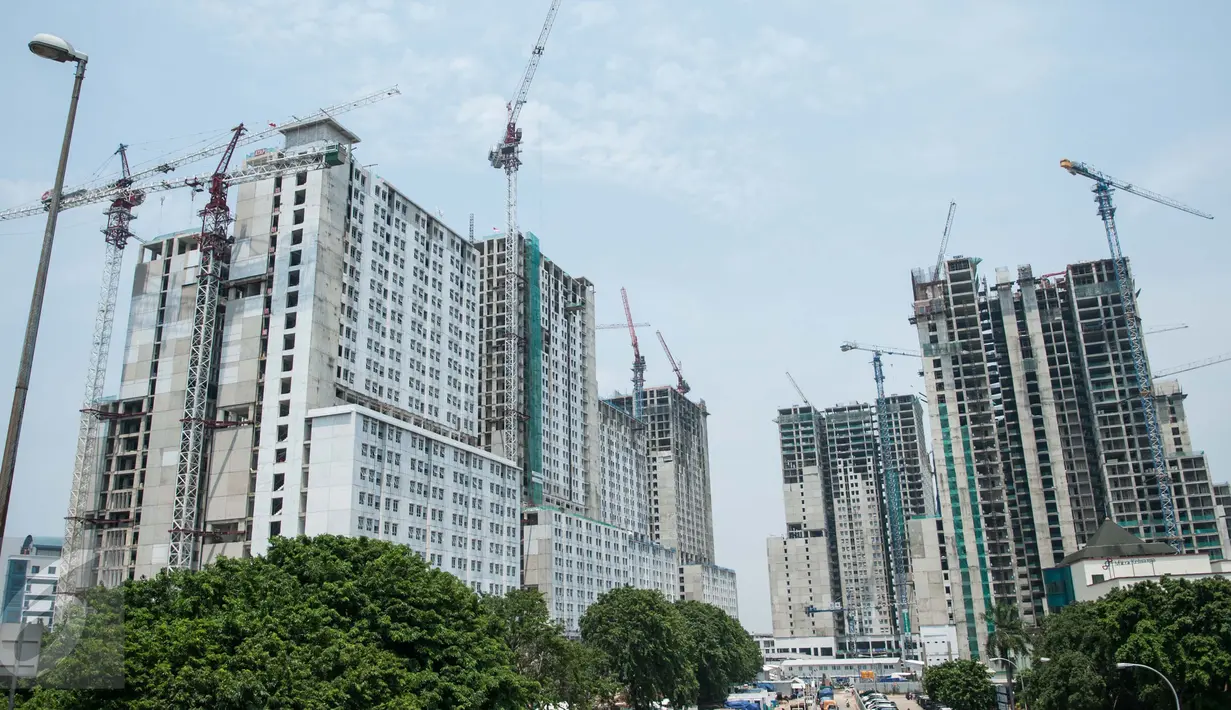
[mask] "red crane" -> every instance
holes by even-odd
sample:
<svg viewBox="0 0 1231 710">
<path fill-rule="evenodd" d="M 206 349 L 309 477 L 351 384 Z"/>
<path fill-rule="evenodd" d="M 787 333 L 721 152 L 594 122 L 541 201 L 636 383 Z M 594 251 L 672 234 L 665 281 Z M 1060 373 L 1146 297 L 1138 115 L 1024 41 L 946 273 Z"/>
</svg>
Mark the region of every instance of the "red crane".
<svg viewBox="0 0 1231 710">
<path fill-rule="evenodd" d="M 217 356 L 217 322 L 221 288 L 229 258 L 231 242 L 227 234 L 232 219 L 227 201 L 228 182 L 227 171 L 237 144 L 246 129 L 241 124 L 233 129 L 233 135 L 209 181 L 209 201 L 200 214 L 203 220 L 200 238 L 200 261 L 186 384 L 179 459 L 175 484 L 168 566 L 172 569 L 194 569 L 200 488 L 206 468 L 207 445 L 213 420 L 209 405 L 209 375 Z"/>
<path fill-rule="evenodd" d="M 656 330 L 656 335 L 677 378 L 677 384 L 676 389 L 681 395 L 686 394 L 690 391 L 690 387 L 684 378 L 681 371 L 681 365 L 674 358 L 661 332 Z"/>
<path fill-rule="evenodd" d="M 646 362 L 639 349 L 639 344 L 636 332 L 636 326 L 632 317 L 626 290 L 622 286 L 621 294 L 632 346 L 634 354 L 634 360 L 632 368 L 633 376 L 632 380 L 633 386 L 633 417 L 639 421 L 644 418 L 644 389 Z"/>
</svg>

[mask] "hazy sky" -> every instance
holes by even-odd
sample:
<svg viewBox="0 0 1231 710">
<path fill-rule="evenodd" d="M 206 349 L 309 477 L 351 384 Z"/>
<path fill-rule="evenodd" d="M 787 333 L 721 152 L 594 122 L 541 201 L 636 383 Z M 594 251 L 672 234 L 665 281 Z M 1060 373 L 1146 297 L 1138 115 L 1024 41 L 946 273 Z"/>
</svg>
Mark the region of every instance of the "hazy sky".
<svg viewBox="0 0 1231 710">
<path fill-rule="evenodd" d="M 986 270 L 1032 262 L 1039 274 L 1106 254 L 1106 242 L 1085 180 L 1067 175 L 1056 163 L 1067 156 L 1213 213 L 1212 223 L 1124 194 L 1118 215 L 1125 251 L 1134 261 L 1146 325 L 1184 322 L 1191 328 L 1153 336 L 1149 344 L 1156 369 L 1231 350 L 1226 292 L 1231 212 L 1230 3 L 1044 2 L 565 0 L 521 121 L 527 145 L 521 183 L 521 225 L 539 235 L 545 255 L 597 284 L 599 321 L 621 321 L 619 287 L 627 286 L 636 318 L 654 325 L 641 333 L 653 385 L 674 381 L 652 333 L 662 329 L 694 390 L 709 406 L 718 562 L 739 572 L 741 618 L 751 630 L 770 630 L 764 538 L 784 531 L 774 410 L 798 399 L 783 373 L 789 369 L 816 405 L 871 399 L 874 389 L 866 354 L 837 351 L 844 339 L 912 348 L 910 269 L 934 261 L 949 199 L 959 202 L 950 253 L 982 256 Z M 28 202 L 50 188 L 71 84 L 71 68 L 36 58 L 24 46 L 36 31 L 61 34 L 90 56 L 69 169 L 69 185 L 118 170 L 108 156 L 125 141 L 136 163 L 176 153 L 241 121 L 264 126 L 395 83 L 404 95 L 341 118 L 361 139 L 359 158 L 462 233 L 472 211 L 480 235 L 503 222 L 504 180 L 485 160 L 549 3 L 545 0 L 441 2 L 291 0 L 62 2 L 6 4 L 0 26 L 0 132 L 9 137 L 0 162 L 0 207 Z M 15 483 L 8 535 L 61 534 L 103 251 L 103 204 L 62 214 Z M 1 223 L 0 293 L 11 306 L 0 313 L 0 411 L 7 413 L 43 223 L 38 217 Z M 1231 416 L 1217 404 L 1231 401 L 1228 363 L 1183 375 L 1194 442 L 1209 453 L 1216 479 L 1227 480 L 1231 459 Z M 149 198 L 133 228 L 142 238 L 193 226 L 202 201 L 180 191 Z M 625 333 L 599 332 L 600 392 L 627 389 L 631 354 Z M 919 391 L 915 363 L 889 360 L 889 389 Z M 132 265 L 121 289 L 114 354 L 120 354 Z"/>
</svg>

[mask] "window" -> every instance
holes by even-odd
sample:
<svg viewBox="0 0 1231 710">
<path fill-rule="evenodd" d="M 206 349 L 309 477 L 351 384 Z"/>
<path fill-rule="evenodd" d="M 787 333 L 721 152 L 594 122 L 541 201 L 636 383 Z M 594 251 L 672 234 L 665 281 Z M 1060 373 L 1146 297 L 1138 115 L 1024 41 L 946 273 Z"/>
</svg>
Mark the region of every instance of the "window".
<svg viewBox="0 0 1231 710">
<path fill-rule="evenodd" d="M 269 534 L 269 538 L 277 537 L 281 535 L 281 521 L 274 521 L 270 523 Z"/>
<path fill-rule="evenodd" d="M 285 321 L 284 328 L 289 330 L 295 328 L 297 321 L 297 313 L 288 313 L 285 317 Z"/>
<path fill-rule="evenodd" d="M 289 400 L 283 400 L 279 402 L 279 416 L 289 416 L 290 402 Z"/>
<path fill-rule="evenodd" d="M 292 245 L 297 245 L 302 243 L 303 237 L 303 232 L 302 228 L 298 229 L 294 229 L 291 234 L 291 241 Z"/>
<path fill-rule="evenodd" d="M 286 302 L 286 307 L 293 308 L 297 306 L 298 302 L 298 291 L 292 291 L 287 293 Z"/>
<path fill-rule="evenodd" d="M 290 266 L 297 266 L 301 264 L 302 258 L 302 250 L 296 250 L 291 252 L 290 257 Z"/>
<path fill-rule="evenodd" d="M 293 368 L 293 355 L 284 355 L 282 358 L 282 371 L 287 372 L 291 371 Z"/>
<path fill-rule="evenodd" d="M 284 424 L 285 425 L 278 425 L 277 430 L 277 441 L 281 442 L 286 441 L 289 435 L 289 426 Z"/>
<path fill-rule="evenodd" d="M 273 490 L 278 491 L 283 490 L 285 483 L 285 474 L 281 473 L 275 473 L 273 477 Z"/>
<path fill-rule="evenodd" d="M 271 498 L 271 515 L 275 515 L 280 513 L 283 508 L 283 498 L 279 497 Z"/>
<path fill-rule="evenodd" d="M 302 189 L 295 192 L 294 200 L 294 204 L 296 206 L 305 204 L 306 198 L 306 189 Z"/>
<path fill-rule="evenodd" d="M 300 272 L 297 270 L 293 270 L 288 273 L 288 287 L 295 287 L 299 286 L 300 282 Z"/>
<path fill-rule="evenodd" d="M 307 172 L 303 171 L 296 174 L 296 186 L 301 186 L 306 185 L 307 179 Z"/>
<path fill-rule="evenodd" d="M 293 224 L 298 225 L 303 224 L 305 220 L 305 211 L 303 208 L 294 210 L 293 217 Z"/>
<path fill-rule="evenodd" d="M 284 341 L 283 350 L 293 350 L 295 345 L 295 334 L 285 334 L 284 337 Z"/>
</svg>

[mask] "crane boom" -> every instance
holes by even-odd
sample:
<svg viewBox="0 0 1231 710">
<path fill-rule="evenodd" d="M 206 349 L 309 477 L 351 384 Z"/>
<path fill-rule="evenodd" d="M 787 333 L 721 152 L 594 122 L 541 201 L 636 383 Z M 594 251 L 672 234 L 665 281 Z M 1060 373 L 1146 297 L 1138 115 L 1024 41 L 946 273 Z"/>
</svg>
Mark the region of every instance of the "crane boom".
<svg viewBox="0 0 1231 710">
<path fill-rule="evenodd" d="M 1183 204 L 1173 199 L 1120 180 L 1105 174 L 1084 163 L 1061 159 L 1060 166 L 1071 174 L 1083 176 L 1102 184 L 1131 193 L 1190 214 L 1210 220 L 1215 219 L 1212 215 Z"/>
<path fill-rule="evenodd" d="M 945 254 L 949 243 L 951 229 L 953 222 L 957 205 L 952 199 L 949 205 L 948 212 L 936 263 L 936 277 L 940 278 L 941 271 L 943 267 Z"/>
<path fill-rule="evenodd" d="M 1161 370 L 1154 374 L 1159 378 L 1166 377 L 1228 361 L 1231 361 L 1231 353 L 1225 353 L 1205 359 L 1186 363 L 1174 367 Z"/>
<path fill-rule="evenodd" d="M 529 89 L 544 51 L 546 42 L 554 23 L 561 0 L 553 0 L 537 40 L 533 48 L 530 60 L 525 68 L 513 101 L 508 106 L 508 123 L 510 127 L 514 126 L 527 99 Z"/>
<path fill-rule="evenodd" d="M 1152 328 L 1143 330 L 1143 334 L 1154 334 L 1167 332 L 1176 330 L 1185 329 L 1189 327 L 1187 324 L 1179 323 L 1181 324 L 1171 324 L 1159 326 Z"/>
<path fill-rule="evenodd" d="M 857 350 L 883 354 L 881 355 L 892 355 L 912 357 L 922 357 L 920 352 L 875 345 L 864 344 L 852 341 L 847 341 L 841 344 L 840 348 L 842 352 L 846 352 Z"/>
<path fill-rule="evenodd" d="M 162 184 L 165 175 L 184 165 L 188 165 L 242 146 L 265 140 L 298 124 L 340 114 L 375 103 L 400 94 L 396 85 L 367 95 L 355 100 L 321 109 L 302 119 L 293 119 L 281 125 L 245 135 L 232 147 L 230 142 L 213 145 L 130 175 L 124 174 L 119 178 L 101 183 L 95 182 L 64 191 L 61 200 L 60 211 L 92 203 L 114 199 L 117 194 L 126 189 L 150 190 Z M 0 221 L 19 218 L 45 212 L 48 204 L 46 197 L 39 202 L 0 211 Z"/>
<path fill-rule="evenodd" d="M 1166 197 L 1115 179 L 1083 163 L 1062 159 L 1059 165 L 1071 174 L 1087 177 L 1095 182 L 1093 190 L 1099 215 L 1103 222 L 1128 333 L 1136 386 L 1145 423 L 1155 480 L 1157 484 L 1166 540 L 1182 555 L 1185 545 L 1175 509 L 1172 488 L 1173 483 L 1168 466 L 1154 399 L 1153 379 L 1146 356 L 1134 294 L 1128 276 L 1127 263 L 1123 255 L 1114 216 L 1115 212 L 1112 196 L 1114 187 L 1164 205 L 1211 220 L 1211 216 Z"/>
<path fill-rule="evenodd" d="M 812 407 L 810 402 L 789 371 L 787 371 L 786 375 L 794 388 L 800 397 L 805 406 Z"/>
<path fill-rule="evenodd" d="M 595 326 L 595 330 L 607 330 L 624 329 L 628 327 L 627 322 L 619 322 L 621 323 L 602 324 Z M 650 327 L 651 323 L 642 322 L 633 324 L 637 327 Z"/>
<path fill-rule="evenodd" d="M 661 331 L 656 331 L 656 335 L 677 378 L 677 391 L 681 394 L 687 394 L 691 388 L 683 377 L 680 364 L 674 358 L 669 348 Z"/>
</svg>

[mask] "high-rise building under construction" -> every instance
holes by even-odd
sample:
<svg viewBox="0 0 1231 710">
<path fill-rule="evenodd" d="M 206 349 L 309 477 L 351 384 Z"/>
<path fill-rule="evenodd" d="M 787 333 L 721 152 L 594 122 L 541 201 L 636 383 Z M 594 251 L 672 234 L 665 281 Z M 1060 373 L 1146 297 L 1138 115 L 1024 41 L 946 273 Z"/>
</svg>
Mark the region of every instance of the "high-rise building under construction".
<svg viewBox="0 0 1231 710">
<path fill-rule="evenodd" d="M 900 638 L 895 610 L 884 473 L 881 469 L 879 421 L 874 405 L 856 403 L 818 410 L 804 404 L 778 410 L 783 489 L 787 534 L 767 540 L 773 625 L 775 637 L 818 637 L 831 639 L 820 647 L 849 657 L 894 651 Z M 921 406 L 914 395 L 891 395 L 885 399 L 893 462 L 901 476 L 904 507 L 907 517 L 932 515 L 934 508 L 934 492 L 923 437 L 924 425 Z"/>
<path fill-rule="evenodd" d="M 1165 534 L 1144 417 L 1141 413 L 1127 331 L 1112 263 L 1108 260 L 1072 264 L 1063 272 L 1036 277 L 1027 265 L 1016 271 L 998 270 L 991 285 L 978 272 L 979 259 L 957 257 L 937 269 L 915 270 L 913 323 L 917 325 L 931 410 L 943 525 L 958 579 L 953 595 L 964 625 L 963 651 L 977 658 L 987 642 L 986 616 L 997 602 L 1017 603 L 1027 624 L 1038 623 L 1046 606 L 1042 571 L 1081 547 L 1107 516 L 1144 539 L 1161 539 Z M 1168 461 L 1175 482 L 1174 499 L 1187 549 L 1222 557 L 1224 538 L 1214 520 L 1214 504 L 1204 457 L 1173 441 Z M 1159 400 L 1160 421 L 1174 423 L 1177 417 L 1166 396 Z"/>
<path fill-rule="evenodd" d="M 277 536 L 329 534 L 368 536 L 399 542 L 480 592 L 500 593 L 520 583 L 519 539 L 520 485 L 514 464 L 480 448 L 478 417 L 478 262 L 471 244 L 368 169 L 352 160 L 332 168 L 273 177 L 238 187 L 234 231 L 208 380 L 208 428 L 212 431 L 196 499 L 196 529 L 184 531 L 193 539 L 192 568 L 218 557 L 260 555 Z M 200 253 L 197 231 L 185 231 L 144 244 L 136 273 L 119 396 L 104 404 L 105 456 L 90 487 L 90 583 L 112 584 L 153 574 L 167 566 L 184 414 L 185 385 Z M 327 143 L 356 144 L 359 139 L 329 118 L 294 125 L 287 133 L 287 153 Z"/>
<path fill-rule="evenodd" d="M 481 324 L 480 375 L 482 443 L 488 450 L 518 462 L 523 472 L 523 499 L 530 505 L 546 504 L 593 517 L 598 516 L 599 414 L 595 353 L 594 286 L 585 278 L 573 277 L 541 253 L 536 235 L 527 232 L 516 239 L 519 253 L 513 256 L 522 265 L 512 319 L 506 303 L 507 243 L 501 234 L 476 242 L 479 261 L 479 304 Z M 508 327 L 517 327 L 522 351 L 516 354 L 518 379 L 508 383 L 504 366 Z M 503 429 L 507 407 L 516 409 L 512 420 L 520 423 L 516 451 L 505 451 Z"/>
</svg>

